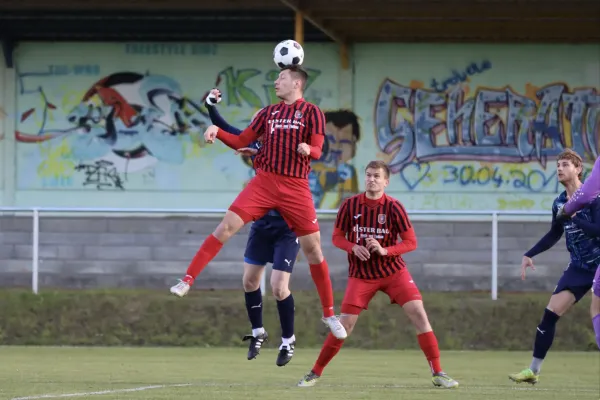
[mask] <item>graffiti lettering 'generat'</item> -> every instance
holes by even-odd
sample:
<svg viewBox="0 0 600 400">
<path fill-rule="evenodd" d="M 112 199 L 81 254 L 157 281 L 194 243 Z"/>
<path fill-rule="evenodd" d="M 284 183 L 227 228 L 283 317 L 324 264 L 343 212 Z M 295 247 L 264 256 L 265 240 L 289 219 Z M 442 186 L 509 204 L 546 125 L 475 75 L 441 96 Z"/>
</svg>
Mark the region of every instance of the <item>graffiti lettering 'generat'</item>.
<svg viewBox="0 0 600 400">
<path fill-rule="evenodd" d="M 580 88 L 570 91 L 566 84 L 551 84 L 538 90 L 534 99 L 519 94 L 509 87 L 500 89 L 477 89 L 473 97 L 466 99 L 465 88 L 459 85 L 446 94 L 404 86 L 386 79 L 380 87 L 375 108 L 375 128 L 377 143 L 382 151 L 392 156 L 391 166 L 396 173 L 407 163 L 414 159 L 421 161 L 446 160 L 494 161 L 520 163 L 535 161 L 544 167 L 548 159 L 555 158 L 570 143 L 570 147 L 588 159 L 595 159 L 598 155 L 600 120 L 600 96 L 594 88 Z"/>
</svg>

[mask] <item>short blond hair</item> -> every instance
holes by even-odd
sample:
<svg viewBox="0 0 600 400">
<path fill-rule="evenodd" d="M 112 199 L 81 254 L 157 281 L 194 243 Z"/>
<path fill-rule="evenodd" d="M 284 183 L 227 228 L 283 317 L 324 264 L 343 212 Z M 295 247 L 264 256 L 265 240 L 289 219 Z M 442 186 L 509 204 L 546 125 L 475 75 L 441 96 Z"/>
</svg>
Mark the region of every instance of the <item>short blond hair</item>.
<svg viewBox="0 0 600 400">
<path fill-rule="evenodd" d="M 557 161 L 565 160 L 569 161 L 577 168 L 582 168 L 582 169 L 578 177 L 581 180 L 583 177 L 583 159 L 578 153 L 571 149 L 567 148 L 557 156 Z"/>
<path fill-rule="evenodd" d="M 389 178 L 390 174 L 390 170 L 387 164 L 384 162 L 380 160 L 373 160 L 368 163 L 365 169 L 365 173 L 368 168 L 375 169 L 381 169 L 384 171 L 386 179 L 387 178 Z"/>
</svg>

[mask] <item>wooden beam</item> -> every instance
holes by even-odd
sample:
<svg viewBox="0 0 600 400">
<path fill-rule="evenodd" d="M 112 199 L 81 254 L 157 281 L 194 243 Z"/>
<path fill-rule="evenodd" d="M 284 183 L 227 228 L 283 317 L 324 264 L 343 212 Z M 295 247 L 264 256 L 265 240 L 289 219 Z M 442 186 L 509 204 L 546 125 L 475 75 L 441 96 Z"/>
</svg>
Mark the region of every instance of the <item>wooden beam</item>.
<svg viewBox="0 0 600 400">
<path fill-rule="evenodd" d="M 298 11 L 295 14 L 295 41 L 299 43 L 299 44 L 303 46 L 304 44 L 304 17 L 302 13 Z"/>
<path fill-rule="evenodd" d="M 529 24 L 523 24 L 519 21 L 491 22 L 484 24 L 477 22 L 459 22 L 445 21 L 437 25 L 438 29 L 431 31 L 431 25 L 426 22 L 413 22 L 409 24 L 399 24 L 392 21 L 371 21 L 355 22 L 347 21 L 343 22 L 339 21 L 332 25 L 338 30 L 352 32 L 349 39 L 353 41 L 363 41 L 367 38 L 376 41 L 388 36 L 409 38 L 413 39 L 421 37 L 433 40 L 437 38 L 450 37 L 458 38 L 463 37 L 494 37 L 515 38 L 521 37 L 542 38 L 558 38 L 569 37 L 577 39 L 600 38 L 600 33 L 597 23 L 592 22 L 570 21 L 566 20 L 560 23 L 562 29 L 558 30 L 542 21 Z"/>
<path fill-rule="evenodd" d="M 279 0 L 284 4 L 297 13 L 301 13 L 306 20 L 324 33 L 328 36 L 333 40 L 341 45 L 345 42 L 345 38 L 342 37 L 337 33 L 325 26 L 322 21 L 308 13 L 301 10 L 298 4 L 293 0 Z"/>
<path fill-rule="evenodd" d="M 343 70 L 348 70 L 350 66 L 349 52 L 347 43 L 344 43 L 340 45 L 340 63 Z"/>
<path fill-rule="evenodd" d="M 30 10 L 35 11 L 41 8 L 49 8 L 56 11 L 83 10 L 99 10 L 106 11 L 115 9 L 120 10 L 124 9 L 173 11 L 214 10 L 261 10 L 265 11 L 270 10 L 285 10 L 284 6 L 278 2 L 270 0 L 223 0 L 219 1 L 209 0 L 97 0 L 57 0 L 50 2 L 47 0 L 2 0 L 0 3 L 0 10 Z"/>
</svg>

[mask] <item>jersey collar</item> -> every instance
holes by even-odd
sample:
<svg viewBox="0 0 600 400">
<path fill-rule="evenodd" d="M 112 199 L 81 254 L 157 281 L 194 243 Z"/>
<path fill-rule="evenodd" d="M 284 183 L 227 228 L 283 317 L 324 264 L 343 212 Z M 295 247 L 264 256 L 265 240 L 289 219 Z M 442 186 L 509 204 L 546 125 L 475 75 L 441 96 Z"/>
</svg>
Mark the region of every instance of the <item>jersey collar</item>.
<svg viewBox="0 0 600 400">
<path fill-rule="evenodd" d="M 366 196 L 366 192 L 363 192 L 360 196 L 359 200 L 361 204 L 372 205 L 379 205 L 384 203 L 387 197 L 387 196 L 384 192 L 383 196 L 380 199 L 376 200 L 372 200 L 367 198 Z"/>
<path fill-rule="evenodd" d="M 300 98 L 293 103 L 288 105 L 283 100 L 279 103 L 287 106 L 293 106 L 302 103 L 306 102 L 307 101 L 303 98 Z"/>
</svg>

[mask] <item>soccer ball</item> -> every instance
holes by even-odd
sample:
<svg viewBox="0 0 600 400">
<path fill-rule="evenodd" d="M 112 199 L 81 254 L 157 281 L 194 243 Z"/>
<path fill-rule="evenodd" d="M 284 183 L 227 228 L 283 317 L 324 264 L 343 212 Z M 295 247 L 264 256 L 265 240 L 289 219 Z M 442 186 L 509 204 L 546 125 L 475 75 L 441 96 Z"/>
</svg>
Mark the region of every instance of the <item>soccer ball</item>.
<svg viewBox="0 0 600 400">
<path fill-rule="evenodd" d="M 301 45 L 297 42 L 293 40 L 286 40 L 281 42 L 275 47 L 273 55 L 275 64 L 279 67 L 282 68 L 289 66 L 301 65 L 303 63 L 304 55 L 304 51 Z"/>
</svg>

